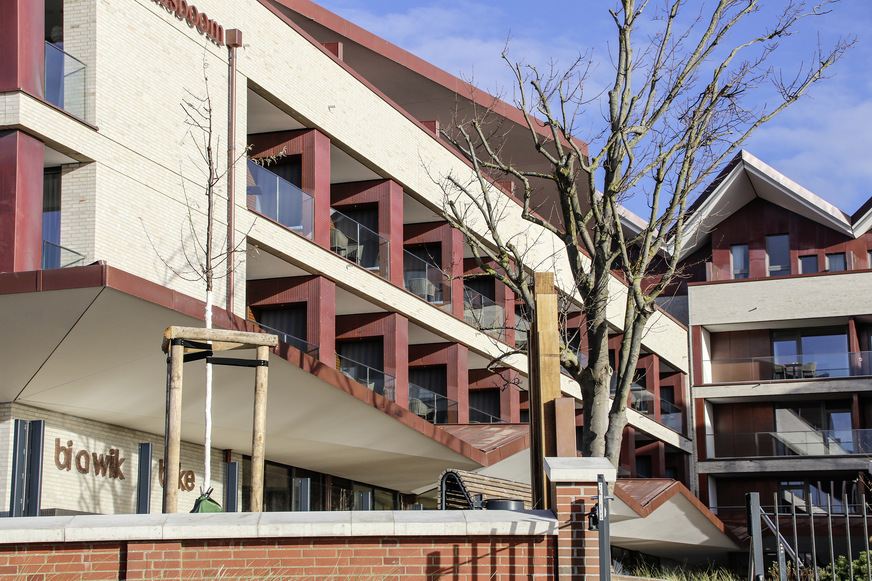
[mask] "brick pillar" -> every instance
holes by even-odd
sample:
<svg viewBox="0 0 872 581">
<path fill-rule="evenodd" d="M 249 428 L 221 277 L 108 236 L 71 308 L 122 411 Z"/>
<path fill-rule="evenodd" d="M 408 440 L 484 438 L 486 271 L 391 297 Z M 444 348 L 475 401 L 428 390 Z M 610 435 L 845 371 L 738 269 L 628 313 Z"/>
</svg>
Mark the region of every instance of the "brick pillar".
<svg viewBox="0 0 872 581">
<path fill-rule="evenodd" d="M 0 92 L 21 90 L 40 98 L 44 98 L 44 68 L 45 6 L 43 0 L 0 0 L 0 53 L 3 57 L 0 61 Z"/>
<path fill-rule="evenodd" d="M 389 271 L 389 280 L 394 284 L 402 288 L 404 284 L 403 231 L 403 188 L 394 181 L 385 181 L 379 189 L 379 235 L 389 241 L 389 251 L 387 260 Z"/>
<path fill-rule="evenodd" d="M 469 423 L 469 382 L 468 359 L 468 347 L 458 344 L 452 344 L 449 348 L 447 367 L 447 397 L 458 402 L 456 423 L 465 424 Z M 452 420 L 451 410 L 449 410 L 449 424 Z"/>
<path fill-rule="evenodd" d="M 597 495 L 597 476 L 602 473 L 612 490 L 616 481 L 616 469 L 604 458 L 582 458 L 548 457 L 543 460 L 551 497 L 551 506 L 557 520 L 559 529 L 556 569 L 553 576 L 563 581 L 599 581 L 599 531 L 588 531 L 588 515 L 596 501 L 591 498 Z"/>
<path fill-rule="evenodd" d="M 446 224 L 442 245 L 442 269 L 450 278 L 449 284 L 451 288 L 451 313 L 462 320 L 464 315 L 463 276 L 464 271 L 463 260 L 463 235 L 459 230 L 452 228 Z"/>
<path fill-rule="evenodd" d="M 384 358 L 384 372 L 395 377 L 395 394 L 394 401 L 404 408 L 408 409 L 409 393 L 408 389 L 409 349 L 409 330 L 408 319 L 396 313 L 389 315 L 385 323 L 383 340 Z M 386 386 L 384 394 L 388 395 L 388 390 Z"/>
<path fill-rule="evenodd" d="M 43 170 L 44 144 L 37 139 L 20 131 L 0 132 L 0 272 L 10 272 L 36 270 L 41 269 L 42 243 Z"/>
<path fill-rule="evenodd" d="M 308 297 L 306 305 L 307 315 L 307 341 L 319 346 L 318 359 L 330 367 L 335 367 L 335 353 L 336 331 L 335 324 L 336 302 L 336 287 L 334 282 L 319 276 L 310 281 L 307 285 L 307 291 Z"/>
<path fill-rule="evenodd" d="M 519 374 L 516 370 L 506 369 L 500 372 L 508 386 L 501 390 L 500 395 L 500 411 L 501 419 L 508 423 L 520 423 L 520 390 L 516 387 Z"/>
</svg>

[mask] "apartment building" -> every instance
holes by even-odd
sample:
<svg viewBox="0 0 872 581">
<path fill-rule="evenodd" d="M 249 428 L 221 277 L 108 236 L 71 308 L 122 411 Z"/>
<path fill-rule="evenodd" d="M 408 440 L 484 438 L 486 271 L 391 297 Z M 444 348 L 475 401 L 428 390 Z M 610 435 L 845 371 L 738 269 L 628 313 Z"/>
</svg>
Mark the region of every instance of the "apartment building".
<svg viewBox="0 0 872 581">
<path fill-rule="evenodd" d="M 211 126 L 215 181 L 215 326 L 277 333 L 281 346 L 270 355 L 265 498 L 268 510 L 433 507 L 433 488 L 443 470 L 455 467 L 523 481 L 529 479 L 525 357 L 516 354 L 491 371 L 488 362 L 525 340 L 523 315 L 505 286 L 480 274 L 463 237 L 440 217 L 445 197 L 434 176 L 472 177 L 472 169 L 438 134 L 453 117 L 493 98 L 305 0 L 95 0 L 12 0 L 2 3 L 0 85 L 0 408 L 4 454 L 0 467 L 0 497 L 10 499 L 21 437 L 13 420 L 43 421 L 41 513 L 131 513 L 135 511 L 139 443 L 153 443 L 151 512 L 159 512 L 167 362 L 159 344 L 168 325 L 203 325 L 205 286 L 195 275 L 206 232 L 208 163 L 203 160 L 205 133 L 192 126 L 183 104 Z M 624 476 L 676 478 L 692 488 L 686 327 L 660 313 L 645 338 L 622 462 Z M 215 370 L 211 459 L 216 498 L 225 498 L 224 463 L 237 462 L 246 479 L 253 399 L 251 370 L 224 366 Z M 190 508 L 203 482 L 203 361 L 186 364 L 180 509 Z M 498 109 L 518 160 L 536 161 L 524 147 L 521 113 L 500 102 Z M 558 245 L 548 234 L 531 230 L 530 264 L 540 264 Z M 565 271 L 557 270 L 557 287 L 578 311 Z M 226 496 L 246 508 L 245 485 Z M 529 228 L 517 215 L 506 219 L 506 230 Z M 576 387 L 564 377 L 564 395 L 581 399 Z M 619 339 L 621 316 L 614 313 L 615 342 Z M 493 184 L 506 197 L 512 186 Z"/>
<path fill-rule="evenodd" d="M 869 232 L 871 203 L 867 203 L 853 215 L 846 214 L 748 153 L 741 151 L 694 205 L 683 250 L 689 279 L 686 289 L 692 375 L 692 393 L 696 420 L 695 465 L 699 497 L 726 522 L 744 523 L 745 492 L 758 491 L 765 506 L 777 504 L 786 512 L 860 512 L 868 487 L 872 382 L 869 361 L 872 301 L 867 291 L 872 283 L 872 236 Z"/>
</svg>

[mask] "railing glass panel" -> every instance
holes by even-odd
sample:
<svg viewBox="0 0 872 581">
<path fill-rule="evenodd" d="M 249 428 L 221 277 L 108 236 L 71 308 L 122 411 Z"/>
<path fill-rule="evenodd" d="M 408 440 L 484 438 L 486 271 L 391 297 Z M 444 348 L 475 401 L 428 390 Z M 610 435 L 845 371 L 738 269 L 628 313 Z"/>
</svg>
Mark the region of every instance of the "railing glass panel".
<svg viewBox="0 0 872 581">
<path fill-rule="evenodd" d="M 248 208 L 265 216 L 309 239 L 313 239 L 314 209 L 314 198 L 296 186 L 249 159 L 247 163 L 247 202 Z"/>
<path fill-rule="evenodd" d="M 295 336 L 268 326 L 253 320 L 247 318 L 247 321 L 254 324 L 260 328 L 269 333 L 277 335 L 280 341 L 307 354 L 317 358 L 319 350 L 319 346 L 308 342 Z"/>
<path fill-rule="evenodd" d="M 337 354 L 336 357 L 339 371 L 359 383 L 378 394 L 383 396 L 392 401 L 395 401 L 395 377 L 343 356 Z"/>
<path fill-rule="evenodd" d="M 793 381 L 817 378 L 867 376 L 872 375 L 872 352 L 817 353 L 791 356 L 757 357 L 738 359 L 725 359 L 707 360 L 703 362 L 707 383 L 724 383 L 750 381 L 788 380 Z"/>
<path fill-rule="evenodd" d="M 409 291 L 433 304 L 443 304 L 450 303 L 450 292 L 451 286 L 448 278 L 439 267 L 433 265 L 405 250 L 404 251 L 404 287 Z"/>
<path fill-rule="evenodd" d="M 504 423 L 502 419 L 470 406 L 469 409 L 469 424 L 489 424 Z"/>
<path fill-rule="evenodd" d="M 377 273 L 384 278 L 389 278 L 389 242 L 377 233 L 338 211 L 331 208 L 330 248 L 333 252 L 369 270 Z"/>
<path fill-rule="evenodd" d="M 505 309 L 487 297 L 472 289 L 464 286 L 464 320 L 479 329 L 497 338 L 503 338 L 505 334 Z"/>
<path fill-rule="evenodd" d="M 433 424 L 450 424 L 457 423 L 458 415 L 458 405 L 456 401 L 412 383 L 409 383 L 409 410 L 413 413 Z"/>
<path fill-rule="evenodd" d="M 50 42 L 45 41 L 45 100 L 81 119 L 85 120 L 86 65 L 74 57 L 63 51 L 61 47 Z"/>
<path fill-rule="evenodd" d="M 83 266 L 85 258 L 82 254 L 43 239 L 41 269 L 52 269 L 79 266 Z"/>
</svg>

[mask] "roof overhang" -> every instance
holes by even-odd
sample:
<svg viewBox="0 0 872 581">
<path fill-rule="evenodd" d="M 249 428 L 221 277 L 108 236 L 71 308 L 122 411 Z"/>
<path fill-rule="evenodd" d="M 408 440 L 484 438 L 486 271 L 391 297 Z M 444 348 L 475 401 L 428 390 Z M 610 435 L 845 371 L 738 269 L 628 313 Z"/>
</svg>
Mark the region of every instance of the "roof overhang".
<svg viewBox="0 0 872 581">
<path fill-rule="evenodd" d="M 728 553 L 740 550 L 738 542 L 721 521 L 680 483 L 672 480 L 644 479 L 619 479 L 614 488 L 615 499 L 612 503 L 610 527 L 612 545 L 682 562 L 695 562 L 719 560 L 725 557 Z"/>
<path fill-rule="evenodd" d="M 202 326 L 202 302 L 103 265 L 76 268 L 0 275 L 0 349 L 3 373 L 0 382 L 0 401 L 18 403 L 159 435 L 164 433 L 167 363 L 160 346 L 167 326 Z M 270 357 L 266 451 L 267 459 L 405 492 L 431 488 L 443 470 L 449 468 L 476 469 L 500 459 L 500 451 L 483 451 L 359 385 L 329 366 L 282 344 Z M 253 411 L 254 372 L 249 368 L 216 367 L 214 375 L 212 446 L 250 454 Z M 185 363 L 182 435 L 184 441 L 203 444 L 204 361 Z M 216 324 L 232 328 L 224 312 L 216 314 Z M 237 356 L 251 359 L 253 351 L 240 351 Z"/>
<path fill-rule="evenodd" d="M 684 230 L 679 258 L 684 259 L 707 243 L 712 229 L 753 199 L 759 197 L 850 237 L 855 236 L 850 217 L 834 206 L 785 176 L 746 151 L 742 150 L 708 189 L 695 203 Z"/>
</svg>

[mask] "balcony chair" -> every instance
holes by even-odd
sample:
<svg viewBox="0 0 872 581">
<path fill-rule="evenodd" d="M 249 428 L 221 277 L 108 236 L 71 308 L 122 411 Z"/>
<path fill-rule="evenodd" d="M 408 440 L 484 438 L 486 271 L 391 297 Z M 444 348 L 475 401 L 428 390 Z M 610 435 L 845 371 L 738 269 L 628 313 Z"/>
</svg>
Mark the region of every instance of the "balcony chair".
<svg viewBox="0 0 872 581">
<path fill-rule="evenodd" d="M 426 404 L 418 398 L 410 398 L 409 403 L 409 410 L 416 415 L 429 422 L 433 423 L 435 420 L 436 409 Z"/>
<path fill-rule="evenodd" d="M 817 362 L 811 362 L 802 365 L 801 370 L 802 368 L 802 378 L 811 378 L 816 377 L 816 372 Z"/>
<path fill-rule="evenodd" d="M 773 364 L 773 379 L 786 379 L 787 377 L 786 373 L 786 369 L 784 365 L 777 364 Z"/>
<path fill-rule="evenodd" d="M 425 278 L 412 278 L 408 280 L 408 290 L 412 293 L 429 302 L 434 302 L 435 298 L 436 287 L 432 282 Z"/>
<path fill-rule="evenodd" d="M 340 256 L 347 258 L 349 253 L 349 245 L 348 237 L 333 226 L 330 231 L 330 249 Z"/>
</svg>

